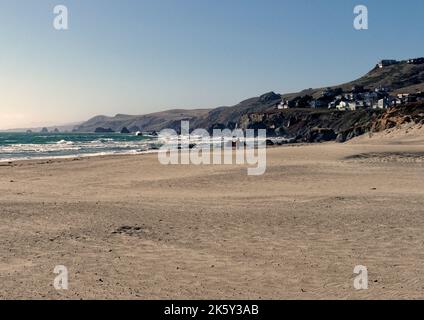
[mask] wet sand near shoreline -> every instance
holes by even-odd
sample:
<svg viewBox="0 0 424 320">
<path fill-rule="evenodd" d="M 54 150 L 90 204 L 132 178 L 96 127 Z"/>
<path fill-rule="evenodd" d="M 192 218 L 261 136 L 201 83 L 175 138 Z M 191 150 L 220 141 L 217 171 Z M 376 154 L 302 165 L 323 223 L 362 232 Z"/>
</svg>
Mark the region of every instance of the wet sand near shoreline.
<svg viewBox="0 0 424 320">
<path fill-rule="evenodd" d="M 7 299 L 337 299 L 424 298 L 424 144 L 324 144 L 278 147 L 267 150 L 267 170 L 264 176 L 247 176 L 246 166 L 230 165 L 161 165 L 155 154 L 14 162 L 0 164 L 0 299 Z M 53 286 L 55 265 L 65 265 L 69 271 L 69 291 L 56 291 Z M 356 291 L 353 287 L 355 265 L 365 265 L 369 272 L 369 290 Z"/>
</svg>

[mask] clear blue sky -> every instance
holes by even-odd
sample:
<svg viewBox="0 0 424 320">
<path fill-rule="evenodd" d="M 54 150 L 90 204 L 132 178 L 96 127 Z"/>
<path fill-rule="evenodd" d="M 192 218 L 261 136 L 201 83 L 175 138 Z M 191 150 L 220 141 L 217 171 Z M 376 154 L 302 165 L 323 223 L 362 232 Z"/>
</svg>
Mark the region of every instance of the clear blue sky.
<svg viewBox="0 0 424 320">
<path fill-rule="evenodd" d="M 0 0 L 0 128 L 62 123 L 83 120 L 98 114 L 113 115 L 117 113 L 140 114 L 172 108 L 206 108 L 234 104 L 244 99 L 272 90 L 279 93 L 291 92 L 299 89 L 337 84 L 360 76 L 369 70 L 381 58 L 400 59 L 424 55 L 424 2 L 420 0 L 389 1 L 375 0 L 352 1 L 346 0 L 106 0 Z M 69 9 L 69 31 L 58 31 L 53 28 L 53 6 L 64 3 Z M 363 3 L 369 7 L 369 31 L 358 31 L 353 28 L 353 7 Z"/>
</svg>

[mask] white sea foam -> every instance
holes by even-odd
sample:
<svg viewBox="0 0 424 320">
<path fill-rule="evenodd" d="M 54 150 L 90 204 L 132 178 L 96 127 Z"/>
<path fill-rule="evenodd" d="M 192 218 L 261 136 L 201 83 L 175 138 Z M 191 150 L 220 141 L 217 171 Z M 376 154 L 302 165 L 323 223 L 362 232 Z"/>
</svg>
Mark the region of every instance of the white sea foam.
<svg viewBox="0 0 424 320">
<path fill-rule="evenodd" d="M 61 140 L 55 143 L 58 144 L 62 144 L 71 145 L 75 143 L 73 141 Z"/>
<path fill-rule="evenodd" d="M 11 141 L 7 136 L 3 141 L 0 134 L 0 162 L 9 161 L 39 159 L 67 158 L 108 155 L 121 154 L 136 154 L 145 152 L 152 148 L 152 144 L 158 143 L 157 139 L 120 140 L 121 136 L 117 139 L 106 137 L 93 137 L 95 140 L 90 140 L 91 136 L 75 136 L 75 140 L 72 140 L 73 136 L 69 136 L 58 141 L 53 141 L 49 143 L 38 143 L 40 141 L 52 139 L 52 136 L 36 135 L 38 136 L 17 136 Z M 24 141 L 29 143 L 21 143 L 9 144 L 14 141 Z M 30 143 L 33 141 L 37 143 Z"/>
</svg>

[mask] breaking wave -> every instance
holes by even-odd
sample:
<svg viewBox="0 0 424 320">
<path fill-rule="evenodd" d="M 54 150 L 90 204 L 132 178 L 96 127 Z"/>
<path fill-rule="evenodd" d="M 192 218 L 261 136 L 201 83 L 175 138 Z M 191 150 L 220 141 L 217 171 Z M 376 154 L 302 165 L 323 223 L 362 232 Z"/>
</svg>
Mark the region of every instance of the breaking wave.
<svg viewBox="0 0 424 320">
<path fill-rule="evenodd" d="M 86 156 L 118 154 L 134 154 L 143 152 L 154 149 L 158 142 L 157 139 L 150 137 L 143 137 L 130 135 L 112 134 L 107 135 L 101 134 L 50 134 L 52 135 L 40 134 L 8 133 L 0 133 L 0 161 L 6 161 L 26 159 L 36 159 Z"/>
</svg>

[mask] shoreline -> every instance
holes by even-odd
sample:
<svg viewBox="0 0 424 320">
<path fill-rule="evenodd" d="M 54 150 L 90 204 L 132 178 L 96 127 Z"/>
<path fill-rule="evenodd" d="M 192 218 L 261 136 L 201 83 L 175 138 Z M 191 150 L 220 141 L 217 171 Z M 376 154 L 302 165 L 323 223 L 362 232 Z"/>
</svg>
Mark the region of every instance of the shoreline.
<svg viewBox="0 0 424 320">
<path fill-rule="evenodd" d="M 144 151 L 137 152 L 117 153 L 105 153 L 93 154 L 61 156 L 42 157 L 38 157 L 29 159 L 0 159 L 0 167 L 5 163 L 11 164 L 15 163 L 28 162 L 42 161 L 67 160 L 71 160 L 69 161 L 88 158 L 107 157 L 112 157 L 133 156 L 151 154 L 157 154 L 161 151 L 157 149 L 151 149 Z M 266 146 L 267 149 L 295 146 L 310 145 L 307 143 L 294 143 L 290 144 L 276 145 L 270 146 Z M 189 151 L 192 149 L 178 149 L 178 151 Z M 309 143 L 312 145 L 315 143 Z"/>
<path fill-rule="evenodd" d="M 42 161 L 42 164 L 48 163 L 67 162 L 78 161 L 86 159 L 115 159 L 140 156 L 145 155 L 158 154 L 161 150 L 155 149 L 138 152 L 118 153 L 111 153 L 107 154 L 103 153 L 95 154 L 78 155 L 64 156 L 40 157 L 28 159 L 4 159 L 0 160 L 0 167 L 7 167 L 12 165 L 27 164 L 31 164 Z M 304 142 L 298 143 L 291 143 L 280 145 L 266 145 L 266 151 L 284 148 L 294 148 L 309 147 L 330 145 L 345 146 L 348 148 L 362 147 L 367 148 L 375 148 L 388 146 L 387 142 L 376 143 L 371 141 L 372 144 L 368 143 L 364 143 L 364 140 L 359 140 L 359 139 L 343 143 L 339 143 L 334 141 L 330 141 L 317 143 L 308 143 Z M 402 148 L 400 149 L 411 147 L 418 147 L 422 144 L 396 144 L 396 143 L 391 146 Z M 192 149 L 179 149 L 178 152 L 189 151 Z"/>
<path fill-rule="evenodd" d="M 71 161 L 89 158 L 113 157 L 130 156 L 134 156 L 146 154 L 154 154 L 158 152 L 158 150 L 148 150 L 140 152 L 116 153 L 103 153 L 95 154 L 75 155 L 63 156 L 41 157 L 37 157 L 29 159 L 4 159 L 0 160 L 0 166 L 5 163 L 12 164 L 26 162 L 46 161 L 65 160 Z"/>
</svg>

